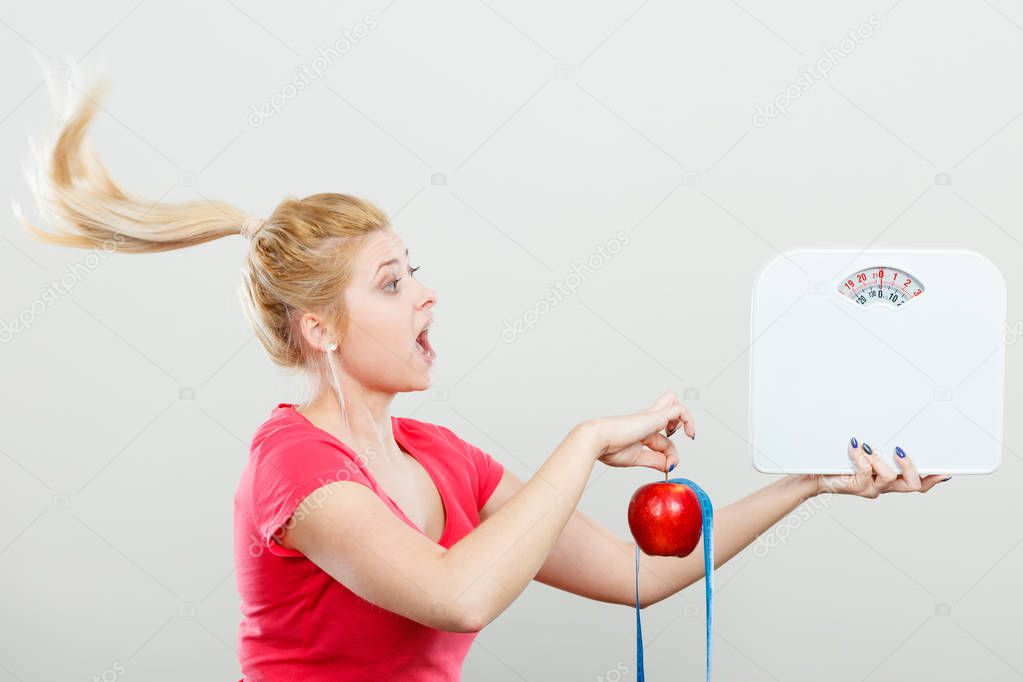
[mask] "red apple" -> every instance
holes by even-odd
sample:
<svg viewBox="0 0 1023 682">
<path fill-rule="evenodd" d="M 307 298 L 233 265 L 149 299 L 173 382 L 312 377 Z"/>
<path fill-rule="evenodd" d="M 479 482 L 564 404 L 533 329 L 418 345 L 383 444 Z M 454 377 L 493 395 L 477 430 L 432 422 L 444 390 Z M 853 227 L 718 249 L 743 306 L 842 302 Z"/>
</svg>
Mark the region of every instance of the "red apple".
<svg viewBox="0 0 1023 682">
<path fill-rule="evenodd" d="M 643 485 L 633 494 L 628 507 L 628 523 L 636 543 L 643 552 L 652 556 L 676 556 L 683 557 L 689 555 L 698 544 L 702 529 L 702 514 L 697 494 L 687 485 L 662 481 Z"/>
</svg>

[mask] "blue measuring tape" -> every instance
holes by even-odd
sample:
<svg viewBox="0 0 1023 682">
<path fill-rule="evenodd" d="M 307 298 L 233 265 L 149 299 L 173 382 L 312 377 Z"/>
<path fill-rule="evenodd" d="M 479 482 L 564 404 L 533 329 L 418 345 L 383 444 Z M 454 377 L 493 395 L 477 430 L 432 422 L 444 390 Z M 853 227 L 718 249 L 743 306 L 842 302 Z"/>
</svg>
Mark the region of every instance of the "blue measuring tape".
<svg viewBox="0 0 1023 682">
<path fill-rule="evenodd" d="M 691 488 L 696 494 L 701 508 L 705 574 L 706 624 L 706 681 L 711 681 L 712 637 L 713 571 L 713 507 L 707 494 L 699 485 L 688 479 L 682 478 L 674 478 L 666 482 L 682 484 Z M 635 554 L 635 600 L 637 643 L 637 682 L 644 682 L 644 661 L 639 599 L 639 584 L 640 550 L 637 543 Z"/>
</svg>

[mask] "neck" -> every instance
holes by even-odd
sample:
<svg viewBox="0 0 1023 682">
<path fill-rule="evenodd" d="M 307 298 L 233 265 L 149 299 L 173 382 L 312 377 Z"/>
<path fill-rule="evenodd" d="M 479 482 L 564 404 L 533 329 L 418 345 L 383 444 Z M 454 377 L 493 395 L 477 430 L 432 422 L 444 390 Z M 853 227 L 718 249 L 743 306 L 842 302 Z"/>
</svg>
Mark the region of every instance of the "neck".
<svg viewBox="0 0 1023 682">
<path fill-rule="evenodd" d="M 347 422 L 341 408 L 337 394 L 331 389 L 324 390 L 310 402 L 299 407 L 299 411 L 319 427 L 333 434 L 358 453 L 372 459 L 379 455 L 388 460 L 401 452 L 394 438 L 391 420 L 390 408 L 394 395 L 370 391 L 350 383 L 344 390 L 344 406 L 347 413 Z"/>
</svg>

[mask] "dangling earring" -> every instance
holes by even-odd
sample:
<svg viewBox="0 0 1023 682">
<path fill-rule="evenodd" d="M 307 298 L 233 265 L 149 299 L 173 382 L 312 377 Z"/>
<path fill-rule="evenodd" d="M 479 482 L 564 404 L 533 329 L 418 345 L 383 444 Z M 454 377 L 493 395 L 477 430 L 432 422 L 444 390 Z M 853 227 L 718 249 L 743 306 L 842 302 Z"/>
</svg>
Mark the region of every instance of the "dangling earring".
<svg viewBox="0 0 1023 682">
<path fill-rule="evenodd" d="M 339 406 L 345 421 L 346 428 L 350 429 L 347 409 L 346 409 L 339 379 L 330 353 L 337 350 L 338 346 L 337 342 L 332 342 L 324 347 L 324 350 L 327 351 L 327 361 L 334 381 L 335 387 L 338 397 Z"/>
</svg>

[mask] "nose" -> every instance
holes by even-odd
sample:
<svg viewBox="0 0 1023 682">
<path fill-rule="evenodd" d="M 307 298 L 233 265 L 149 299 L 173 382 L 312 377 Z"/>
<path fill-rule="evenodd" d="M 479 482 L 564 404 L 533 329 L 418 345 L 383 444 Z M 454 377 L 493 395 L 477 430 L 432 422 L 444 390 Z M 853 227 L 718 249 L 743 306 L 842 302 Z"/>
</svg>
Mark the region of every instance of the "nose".
<svg viewBox="0 0 1023 682">
<path fill-rule="evenodd" d="M 423 290 L 421 301 L 418 307 L 425 309 L 429 308 L 435 305 L 437 301 L 437 293 L 431 288 L 421 283 Z"/>
</svg>

